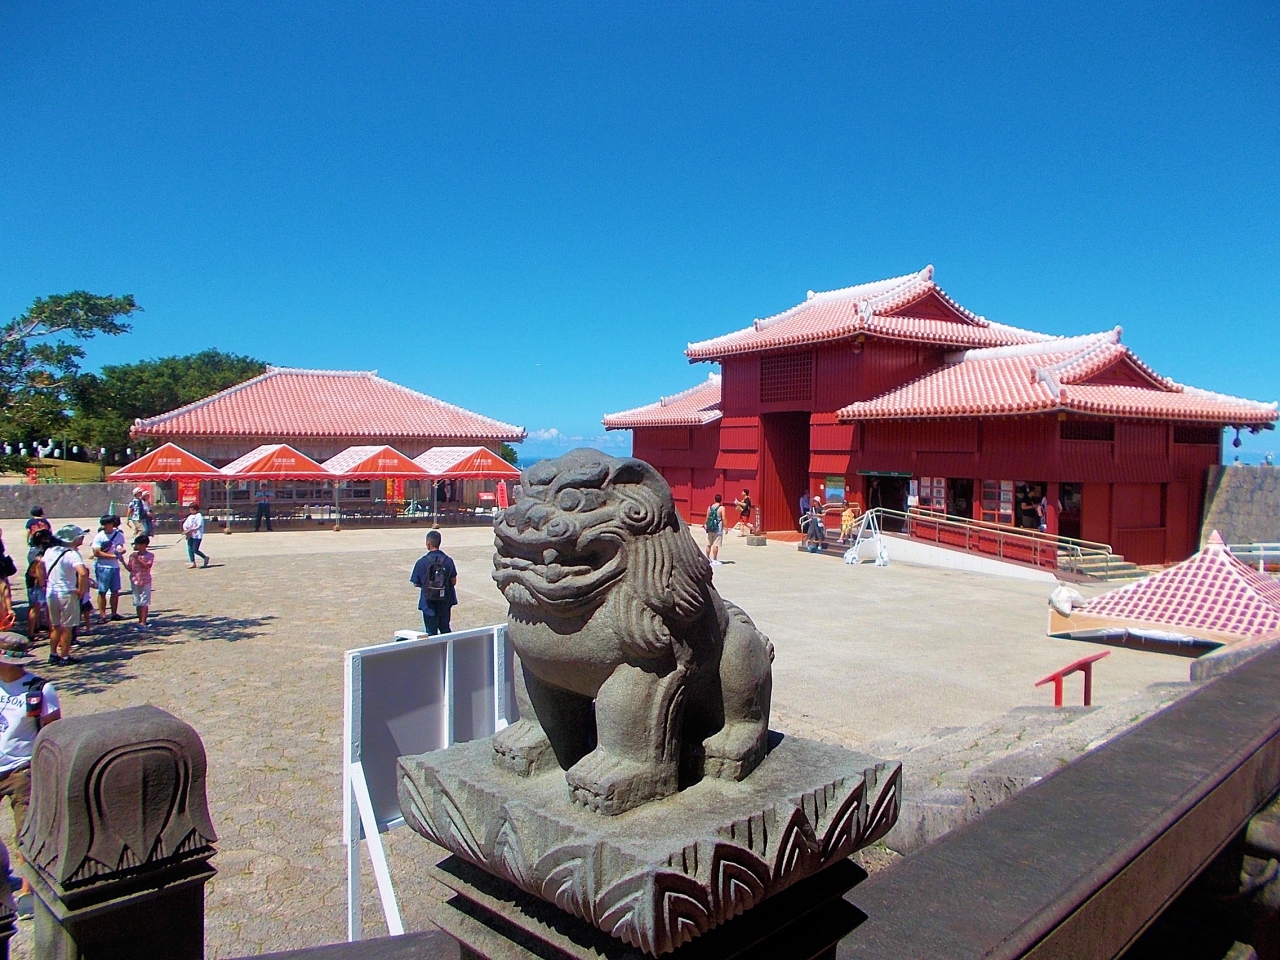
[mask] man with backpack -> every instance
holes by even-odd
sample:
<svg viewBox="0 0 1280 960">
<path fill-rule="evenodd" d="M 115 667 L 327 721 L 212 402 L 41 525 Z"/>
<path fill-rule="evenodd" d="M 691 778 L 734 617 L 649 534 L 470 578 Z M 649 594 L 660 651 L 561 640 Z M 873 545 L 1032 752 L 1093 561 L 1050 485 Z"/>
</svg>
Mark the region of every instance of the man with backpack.
<svg viewBox="0 0 1280 960">
<path fill-rule="evenodd" d="M 419 608 L 423 616 L 424 630 L 429 636 L 451 632 L 450 617 L 452 608 L 457 602 L 456 590 L 457 572 L 453 559 L 440 550 L 442 536 L 436 529 L 426 534 L 427 553 L 416 562 L 409 581 L 420 589 Z"/>
<path fill-rule="evenodd" d="M 706 520 L 704 526 L 707 537 L 706 556 L 713 566 L 719 566 L 718 553 L 723 542 L 724 532 L 724 519 L 722 498 L 721 494 L 715 494 L 713 503 L 708 507 Z"/>
</svg>

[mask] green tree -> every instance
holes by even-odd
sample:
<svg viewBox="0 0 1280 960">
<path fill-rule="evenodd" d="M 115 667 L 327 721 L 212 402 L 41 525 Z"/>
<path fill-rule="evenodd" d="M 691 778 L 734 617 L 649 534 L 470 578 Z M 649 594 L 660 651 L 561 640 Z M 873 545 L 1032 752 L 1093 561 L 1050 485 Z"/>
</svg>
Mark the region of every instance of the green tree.
<svg viewBox="0 0 1280 960">
<path fill-rule="evenodd" d="M 135 419 L 151 417 L 197 401 L 263 373 L 266 368 L 265 362 L 249 357 L 208 350 L 196 354 L 161 358 L 131 364 L 103 366 L 100 374 L 84 374 L 77 378 L 71 392 L 72 436 L 91 448 L 106 448 L 109 457 L 133 444 L 128 434 Z"/>
<path fill-rule="evenodd" d="M 77 378 L 84 351 L 75 341 L 85 341 L 98 334 L 119 335 L 131 329 L 122 319 L 140 310 L 132 296 L 101 296 L 82 291 L 36 299 L 26 312 L 0 327 L 0 435 L 16 449 L 20 441 L 28 443 L 64 434 L 67 426 L 66 412 L 69 390 Z"/>
<path fill-rule="evenodd" d="M 518 466 L 518 451 L 510 444 L 503 442 L 499 448 L 499 456 L 505 461 L 514 466 Z"/>
</svg>

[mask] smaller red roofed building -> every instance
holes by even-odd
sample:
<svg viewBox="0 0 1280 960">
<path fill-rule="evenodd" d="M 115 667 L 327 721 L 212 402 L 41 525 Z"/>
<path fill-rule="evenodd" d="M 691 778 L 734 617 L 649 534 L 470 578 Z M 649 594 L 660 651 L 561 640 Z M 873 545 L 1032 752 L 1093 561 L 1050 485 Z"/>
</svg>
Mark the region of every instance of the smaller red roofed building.
<svg viewBox="0 0 1280 960">
<path fill-rule="evenodd" d="M 719 376 L 653 404 L 604 416 L 605 428 L 633 430 L 633 454 L 652 463 L 667 478 L 686 521 L 698 523 L 717 492 L 732 502 L 745 488 L 758 508 L 763 530 L 796 531 L 801 494 L 900 511 L 917 508 L 994 524 L 1038 529 L 1045 508 L 1045 533 L 1107 545 L 1136 564 L 1163 564 L 1186 558 L 1198 545 L 1208 469 L 1220 463 L 1223 429 L 1272 430 L 1278 406 L 1187 387 L 1155 372 L 1121 342 L 1121 329 L 1067 338 L 997 323 L 962 306 L 937 285 L 932 266 L 912 274 L 809 295 L 803 302 L 737 331 L 687 346 L 688 360 L 720 364 Z"/>
<path fill-rule="evenodd" d="M 478 444 L 496 450 L 501 443 L 519 443 L 527 436 L 523 428 L 484 416 L 378 377 L 374 371 L 335 371 L 269 367 L 265 373 L 199 401 L 158 416 L 135 421 L 130 435 L 159 442 L 173 442 L 219 467 L 263 444 L 285 443 L 315 460 L 325 460 L 354 445 L 388 445 L 412 457 L 436 445 Z"/>
<path fill-rule="evenodd" d="M 1119 628 L 1140 631 L 1160 631 L 1227 644 L 1260 639 L 1280 632 L 1280 582 L 1234 558 L 1215 530 L 1203 549 L 1184 561 L 1146 579 L 1096 596 L 1066 615 L 1051 607 L 1049 635 L 1082 637 Z"/>
</svg>

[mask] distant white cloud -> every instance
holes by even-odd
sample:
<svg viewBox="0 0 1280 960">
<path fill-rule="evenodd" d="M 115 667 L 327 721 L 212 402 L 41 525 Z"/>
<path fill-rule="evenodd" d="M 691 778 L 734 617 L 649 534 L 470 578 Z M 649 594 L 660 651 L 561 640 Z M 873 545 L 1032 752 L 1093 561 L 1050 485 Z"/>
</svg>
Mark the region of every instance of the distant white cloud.
<svg viewBox="0 0 1280 960">
<path fill-rule="evenodd" d="M 547 442 L 548 441 L 554 441 L 562 436 L 560 432 L 557 428 L 553 428 L 541 429 L 532 431 L 529 435 L 530 439 Z"/>
</svg>

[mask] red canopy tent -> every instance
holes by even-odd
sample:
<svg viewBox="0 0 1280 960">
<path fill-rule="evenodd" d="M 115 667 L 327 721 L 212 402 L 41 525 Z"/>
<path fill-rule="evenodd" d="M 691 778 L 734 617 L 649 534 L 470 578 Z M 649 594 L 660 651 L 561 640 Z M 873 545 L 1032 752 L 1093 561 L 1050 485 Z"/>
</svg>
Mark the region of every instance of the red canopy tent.
<svg viewBox="0 0 1280 960">
<path fill-rule="evenodd" d="M 286 444 L 268 444 L 257 447 L 221 469 L 222 479 L 283 480 L 333 480 L 335 476 L 320 464 Z"/>
<path fill-rule="evenodd" d="M 178 479 L 225 480 L 225 476 L 219 469 L 172 443 L 167 443 L 112 473 L 109 479 L 114 482 L 149 482 Z"/>
<path fill-rule="evenodd" d="M 414 462 L 424 469 L 432 480 L 432 511 L 434 515 L 436 490 L 439 482 L 445 480 L 492 479 L 500 481 L 518 480 L 521 471 L 484 446 L 443 446 L 433 448 L 414 458 Z M 505 506 L 505 497 L 499 501 Z"/>
<path fill-rule="evenodd" d="M 388 445 L 374 446 L 351 446 L 324 462 L 323 468 L 338 477 L 345 479 L 425 479 L 430 476 L 426 470 L 413 460 Z"/>
<path fill-rule="evenodd" d="M 519 480 L 520 470 L 508 463 L 490 450 L 482 446 L 443 446 L 430 449 L 413 460 L 434 479 L 486 479 Z"/>
</svg>

